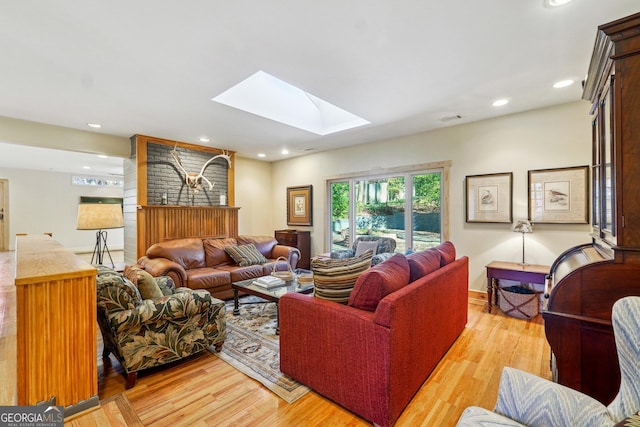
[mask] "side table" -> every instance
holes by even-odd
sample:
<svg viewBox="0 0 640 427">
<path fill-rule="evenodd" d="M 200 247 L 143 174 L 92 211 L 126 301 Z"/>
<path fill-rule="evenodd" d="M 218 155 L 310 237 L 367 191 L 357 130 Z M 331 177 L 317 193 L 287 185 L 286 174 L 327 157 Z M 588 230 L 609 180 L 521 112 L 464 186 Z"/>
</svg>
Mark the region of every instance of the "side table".
<svg viewBox="0 0 640 427">
<path fill-rule="evenodd" d="M 495 297 L 494 305 L 498 305 L 498 294 L 499 280 L 501 279 L 517 281 L 525 283 L 532 283 L 545 285 L 546 276 L 549 274 L 550 266 L 529 264 L 523 265 L 518 263 L 497 261 L 493 261 L 486 266 L 487 278 L 488 312 L 492 311 L 492 301 Z"/>
</svg>

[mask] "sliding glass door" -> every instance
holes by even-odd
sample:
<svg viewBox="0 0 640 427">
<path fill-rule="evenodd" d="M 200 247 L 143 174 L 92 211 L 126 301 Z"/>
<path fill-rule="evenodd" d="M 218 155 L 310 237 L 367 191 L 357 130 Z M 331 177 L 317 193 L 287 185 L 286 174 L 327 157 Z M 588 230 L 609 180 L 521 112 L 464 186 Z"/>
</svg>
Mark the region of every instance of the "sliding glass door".
<svg viewBox="0 0 640 427">
<path fill-rule="evenodd" d="M 349 249 L 355 237 L 369 235 L 390 237 L 396 239 L 396 252 L 404 252 L 408 249 L 421 250 L 438 245 L 442 239 L 442 210 L 443 176 L 442 169 L 400 173 L 386 176 L 366 177 L 355 177 L 344 180 L 329 181 L 330 206 L 331 216 L 330 234 L 331 250 Z"/>
</svg>

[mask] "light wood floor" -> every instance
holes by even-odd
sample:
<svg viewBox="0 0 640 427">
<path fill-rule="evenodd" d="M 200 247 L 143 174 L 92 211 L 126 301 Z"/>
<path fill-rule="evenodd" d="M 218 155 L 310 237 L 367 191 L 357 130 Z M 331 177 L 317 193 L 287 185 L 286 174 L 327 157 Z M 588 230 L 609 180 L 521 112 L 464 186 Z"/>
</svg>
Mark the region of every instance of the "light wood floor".
<svg viewBox="0 0 640 427">
<path fill-rule="evenodd" d="M 65 419 L 65 424 L 72 426 L 218 426 L 369 426 L 367 422 L 312 391 L 293 404 L 288 404 L 262 386 L 206 351 L 164 368 L 141 373 L 137 385 L 130 390 L 125 390 L 121 367 L 112 357 L 113 367 L 105 370 L 100 359 L 102 348 L 99 342 L 98 361 L 100 407 Z M 488 314 L 482 301 L 470 301 L 467 327 L 401 415 L 395 426 L 453 426 L 464 408 L 470 405 L 492 408 L 495 403 L 500 374 L 503 366 L 512 366 L 545 378 L 550 378 L 549 365 L 550 350 L 545 338 L 541 315 L 531 321 L 519 320 L 499 313 Z M 0 405 L 16 405 L 15 298 L 13 252 L 0 252 Z"/>
</svg>

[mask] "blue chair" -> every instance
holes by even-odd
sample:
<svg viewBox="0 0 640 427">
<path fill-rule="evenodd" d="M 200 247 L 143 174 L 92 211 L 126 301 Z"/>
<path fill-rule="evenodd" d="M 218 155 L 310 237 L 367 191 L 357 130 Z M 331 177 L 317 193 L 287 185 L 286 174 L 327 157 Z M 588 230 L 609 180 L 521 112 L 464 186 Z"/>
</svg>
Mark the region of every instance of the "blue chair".
<svg viewBox="0 0 640 427">
<path fill-rule="evenodd" d="M 460 427 L 500 426 L 561 427 L 604 427 L 611 426 L 640 411 L 640 297 L 624 297 L 613 305 L 612 320 L 621 374 L 621 382 L 619 392 L 613 401 L 607 406 L 588 396 L 572 389 L 512 368 L 504 368 L 501 378 L 496 405 L 493 412 L 476 406 L 466 408 L 456 425 Z"/>
<path fill-rule="evenodd" d="M 358 254 L 366 252 L 367 249 L 371 249 L 371 244 L 375 245 L 374 255 L 371 261 L 371 265 L 375 265 L 389 258 L 395 253 L 396 245 L 395 239 L 389 237 L 364 235 L 366 236 L 358 236 L 354 241 L 351 249 L 332 251 L 329 258 L 336 259 L 340 259 L 353 258 Z M 365 245 L 358 251 L 358 245 L 362 242 Z"/>
</svg>

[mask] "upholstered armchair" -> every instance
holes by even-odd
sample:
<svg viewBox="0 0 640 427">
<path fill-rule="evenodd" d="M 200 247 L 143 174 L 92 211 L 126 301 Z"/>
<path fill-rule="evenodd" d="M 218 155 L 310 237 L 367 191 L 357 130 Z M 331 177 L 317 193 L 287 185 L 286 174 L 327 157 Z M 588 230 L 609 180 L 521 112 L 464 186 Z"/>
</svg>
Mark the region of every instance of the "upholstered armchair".
<svg viewBox="0 0 640 427">
<path fill-rule="evenodd" d="M 353 243 L 351 249 L 332 251 L 329 258 L 340 259 L 351 258 L 365 252 L 369 249 L 373 249 L 374 255 L 371 261 L 371 265 L 375 265 L 389 258 L 394 254 L 396 247 L 396 242 L 393 238 L 378 236 L 370 236 L 358 236 Z M 358 249 L 359 244 L 362 248 Z"/>
<path fill-rule="evenodd" d="M 640 411 L 640 297 L 627 297 L 617 301 L 613 307 L 612 320 L 621 374 L 621 383 L 619 392 L 613 401 L 607 406 L 588 396 L 569 388 L 511 368 L 504 368 L 500 382 L 497 402 L 493 412 L 474 406 L 465 409 L 457 425 L 461 427 L 474 426 L 549 426 L 560 427 L 564 426 L 599 427 L 611 426 Z"/>
<path fill-rule="evenodd" d="M 138 371 L 148 368 L 163 365 L 196 353 L 213 345 L 219 351 L 226 337 L 225 308 L 224 302 L 214 298 L 205 290 L 194 290 L 187 288 L 175 288 L 172 278 L 166 277 L 153 278 L 142 270 L 133 268 L 130 274 L 122 275 L 104 266 L 95 266 L 98 270 L 97 285 L 97 318 L 104 342 L 103 359 L 105 367 L 110 365 L 109 353 L 113 353 L 122 365 L 127 376 L 126 383 L 127 390 L 135 385 Z M 146 300 L 142 294 L 148 294 Z"/>
</svg>

